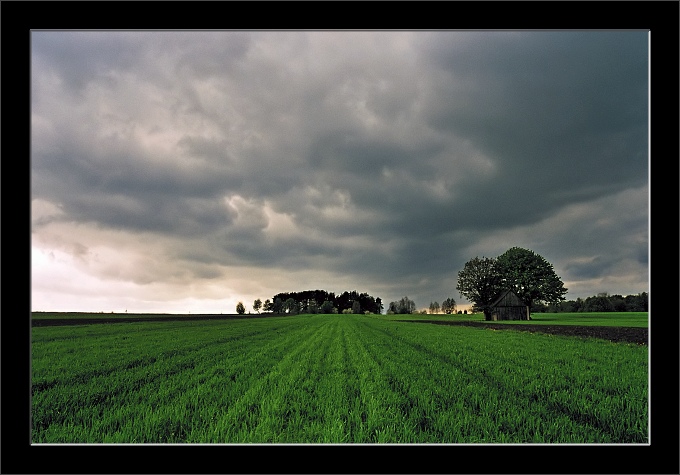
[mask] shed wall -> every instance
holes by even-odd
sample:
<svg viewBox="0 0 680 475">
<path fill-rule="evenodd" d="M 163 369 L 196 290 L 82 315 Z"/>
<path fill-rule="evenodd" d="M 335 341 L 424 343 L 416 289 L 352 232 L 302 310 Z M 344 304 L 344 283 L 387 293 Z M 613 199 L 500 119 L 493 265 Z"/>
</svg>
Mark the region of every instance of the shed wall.
<svg viewBox="0 0 680 475">
<path fill-rule="evenodd" d="M 498 307 L 493 308 L 491 313 L 493 321 L 504 320 L 527 320 L 527 310 L 526 306 L 509 306 L 505 307 L 501 306 L 496 306 Z"/>
</svg>

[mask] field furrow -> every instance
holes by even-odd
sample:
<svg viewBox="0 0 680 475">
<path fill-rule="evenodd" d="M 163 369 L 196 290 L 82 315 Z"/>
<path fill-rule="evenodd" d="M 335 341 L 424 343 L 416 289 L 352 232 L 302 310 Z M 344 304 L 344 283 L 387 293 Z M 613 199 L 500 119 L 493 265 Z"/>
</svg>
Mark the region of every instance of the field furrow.
<svg viewBox="0 0 680 475">
<path fill-rule="evenodd" d="M 33 327 L 32 390 L 33 441 L 39 443 L 328 443 L 645 443 L 648 430 L 648 355 L 645 347 L 537 334 L 394 321 L 380 316 L 348 315 L 304 315 L 287 317 L 209 321 L 120 323 L 116 324 Z"/>
</svg>

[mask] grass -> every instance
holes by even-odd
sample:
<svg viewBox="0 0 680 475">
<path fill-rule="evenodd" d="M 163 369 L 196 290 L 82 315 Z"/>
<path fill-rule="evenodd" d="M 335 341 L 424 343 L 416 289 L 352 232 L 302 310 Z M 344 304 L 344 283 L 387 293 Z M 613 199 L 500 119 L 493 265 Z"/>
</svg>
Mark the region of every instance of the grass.
<svg viewBox="0 0 680 475">
<path fill-rule="evenodd" d="M 631 327 L 648 328 L 649 324 L 648 312 L 588 312 L 584 313 L 535 313 L 531 315 L 532 321 L 496 321 L 488 323 L 517 325 L 528 324 L 571 325 Z M 455 315 L 433 314 L 388 315 L 384 317 L 393 320 L 417 320 L 470 321 L 485 322 L 483 313 L 470 314 Z"/>
<path fill-rule="evenodd" d="M 538 334 L 487 331 L 474 328 L 418 325 L 383 316 L 345 315 L 302 315 L 289 317 L 206 321 L 139 322 L 104 325 L 37 327 L 32 329 L 32 436 L 34 443 L 321 443 L 647 443 L 648 432 L 648 355 L 646 347 Z"/>
</svg>

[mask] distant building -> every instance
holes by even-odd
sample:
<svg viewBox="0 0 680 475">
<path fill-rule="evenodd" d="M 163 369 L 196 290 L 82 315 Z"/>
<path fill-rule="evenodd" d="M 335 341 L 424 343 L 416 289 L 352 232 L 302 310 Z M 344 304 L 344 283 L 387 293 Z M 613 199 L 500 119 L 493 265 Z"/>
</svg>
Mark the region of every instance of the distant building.
<svg viewBox="0 0 680 475">
<path fill-rule="evenodd" d="M 524 304 L 520 298 L 511 290 L 507 290 L 502 292 L 496 300 L 491 306 L 490 316 L 490 320 L 494 321 L 507 320 L 530 320 L 530 310 L 528 306 Z"/>
</svg>

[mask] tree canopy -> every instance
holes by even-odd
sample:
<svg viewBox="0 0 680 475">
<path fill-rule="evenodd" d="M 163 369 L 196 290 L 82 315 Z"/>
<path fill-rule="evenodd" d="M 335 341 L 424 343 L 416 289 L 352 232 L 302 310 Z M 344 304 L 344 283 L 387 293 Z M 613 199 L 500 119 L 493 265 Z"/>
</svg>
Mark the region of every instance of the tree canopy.
<svg viewBox="0 0 680 475">
<path fill-rule="evenodd" d="M 463 270 L 459 271 L 457 288 L 462 296 L 473 302 L 475 308 L 485 311 L 487 313 L 487 308 L 494 300 L 501 290 L 501 279 L 497 272 L 496 258 L 476 257 L 465 263 Z"/>
<path fill-rule="evenodd" d="M 284 292 L 277 294 L 273 297 L 274 304 L 271 308 L 272 312 L 293 311 L 290 305 L 277 306 L 277 300 L 284 304 L 291 299 L 298 305 L 295 311 L 302 313 L 341 313 L 347 310 L 351 313 L 368 312 L 378 314 L 382 312 L 383 307 L 381 299 L 372 296 L 367 293 L 360 293 L 356 291 L 346 291 L 336 296 L 335 293 L 317 289 L 295 292 Z M 264 311 L 268 310 L 265 306 Z"/>
<path fill-rule="evenodd" d="M 448 298 L 443 301 L 443 302 L 441 306 L 442 312 L 443 310 L 445 314 L 450 314 L 455 313 L 456 307 L 456 301 L 452 298 Z"/>
<path fill-rule="evenodd" d="M 517 247 L 513 247 L 497 258 L 497 271 L 501 277 L 501 285 L 512 290 L 530 308 L 534 302 L 543 302 L 549 304 L 553 304 L 563 300 L 567 290 L 561 280 L 556 274 L 552 265 L 546 259 L 532 251 Z"/>
<path fill-rule="evenodd" d="M 502 291 L 510 289 L 530 308 L 535 302 L 556 303 L 563 300 L 567 290 L 549 262 L 541 256 L 530 250 L 517 247 L 513 247 L 497 258 L 476 257 L 467 262 L 458 274 L 458 281 L 457 288 L 462 296 L 473 302 L 475 308 L 482 311 L 489 317 L 491 305 Z"/>
</svg>

